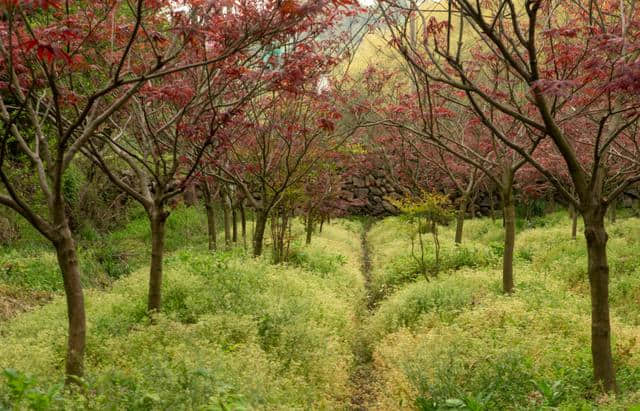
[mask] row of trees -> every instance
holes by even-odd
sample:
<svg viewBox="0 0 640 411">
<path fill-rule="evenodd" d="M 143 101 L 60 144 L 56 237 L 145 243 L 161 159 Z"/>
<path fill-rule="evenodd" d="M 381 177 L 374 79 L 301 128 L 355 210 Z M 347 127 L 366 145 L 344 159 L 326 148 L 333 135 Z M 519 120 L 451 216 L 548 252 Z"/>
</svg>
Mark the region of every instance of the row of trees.
<svg viewBox="0 0 640 411">
<path fill-rule="evenodd" d="M 379 154 L 389 164 L 403 164 L 397 172 L 407 184 L 425 187 L 444 180 L 459 196 L 460 217 L 464 215 L 471 195 L 481 186 L 487 192 L 498 194 L 503 210 L 505 235 L 503 274 L 504 293 L 511 293 L 514 287 L 513 256 L 515 232 L 514 188 L 527 195 L 540 196 L 553 189 L 584 219 L 592 309 L 592 349 L 595 379 L 607 392 L 617 389 L 611 349 L 611 330 L 608 299 L 609 267 L 607 260 L 605 218 L 608 208 L 629 188 L 640 180 L 640 92 L 639 52 L 640 8 L 634 0 L 570 0 L 496 0 L 478 1 L 456 0 L 424 2 L 385 0 L 377 4 L 382 20 L 381 34 L 393 48 L 399 64 L 389 67 L 375 67 L 368 70 L 366 85 L 381 97 L 368 108 L 373 114 L 369 124 L 379 128 Z M 413 167 L 407 167 L 406 155 L 413 159 Z M 457 231 L 462 232 L 462 218 Z"/>
<path fill-rule="evenodd" d="M 592 347 L 595 379 L 608 391 L 616 388 L 612 357 L 608 297 L 609 274 L 604 217 L 608 207 L 629 187 L 640 180 L 638 36 L 640 9 L 633 0 L 516 0 L 381 1 L 376 5 L 380 30 L 398 63 L 348 77 L 352 35 L 337 28 L 364 10 L 350 0 L 184 1 L 106 1 L 2 0 L 0 34 L 0 118 L 3 128 L 0 156 L 1 204 L 17 212 L 50 241 L 58 256 L 68 307 L 69 331 L 66 371 L 69 376 L 82 376 L 86 331 L 84 303 L 74 235 L 70 226 L 65 180 L 69 170 L 88 158 L 112 183 L 145 209 L 152 234 L 148 311 L 160 311 L 165 227 L 174 197 L 193 187 L 201 187 L 209 223 L 210 248 L 217 247 L 214 201 L 221 201 L 227 222 L 250 207 L 256 215 L 252 242 L 253 254 L 260 256 L 269 220 L 276 263 L 286 256 L 285 236 L 294 211 L 304 215 L 308 236 L 322 219 L 346 208 L 340 196 L 340 175 L 373 164 L 386 166 L 389 176 L 417 194 L 426 191 L 454 191 L 458 200 L 456 242 L 461 242 L 465 215 L 479 191 L 497 195 L 504 214 L 503 288 L 506 294 L 514 290 L 515 190 L 534 198 L 552 190 L 562 196 L 584 220 L 592 303 Z M 236 224 L 225 224 L 226 239 L 237 237 Z M 35 175 L 25 190 L 25 170 Z"/>
<path fill-rule="evenodd" d="M 300 3 L 292 0 L 203 2 L 187 0 L 167 2 L 149 0 L 111 1 L 3 0 L 0 4 L 3 19 L 0 23 L 0 118 L 3 128 L 0 156 L 1 204 L 17 212 L 49 241 L 56 251 L 66 294 L 69 330 L 66 361 L 68 382 L 83 375 L 86 334 L 86 316 L 76 245 L 70 223 L 65 187 L 68 171 L 87 159 L 104 172 L 110 181 L 145 209 L 152 234 L 148 305 L 149 312 L 159 311 L 161 304 L 165 227 L 172 199 L 190 187 L 202 186 L 209 210 L 212 247 L 216 246 L 212 202 L 220 193 L 227 206 L 249 203 L 256 212 L 257 222 L 253 242 L 255 255 L 261 255 L 266 220 L 276 208 L 284 216 L 287 196 L 307 190 L 309 222 L 318 214 L 317 206 L 325 207 L 332 194 L 313 189 L 324 181 L 334 185 L 328 163 L 321 168 L 319 160 L 338 150 L 354 129 L 336 125 L 341 116 L 331 91 L 318 89 L 319 80 L 330 73 L 349 46 L 349 34 L 340 35 L 335 27 L 343 18 L 362 11 L 355 3 L 343 0 L 311 0 Z M 22 177 L 30 171 L 35 177 L 26 183 Z"/>
</svg>

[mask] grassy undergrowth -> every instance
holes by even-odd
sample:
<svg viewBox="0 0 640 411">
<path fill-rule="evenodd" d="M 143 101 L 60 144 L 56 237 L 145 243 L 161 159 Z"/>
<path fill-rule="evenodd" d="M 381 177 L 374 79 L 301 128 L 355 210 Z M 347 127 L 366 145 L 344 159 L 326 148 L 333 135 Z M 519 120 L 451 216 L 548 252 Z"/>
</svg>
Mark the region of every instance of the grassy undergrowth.
<svg viewBox="0 0 640 411">
<path fill-rule="evenodd" d="M 444 227 L 441 234 L 445 268 L 438 277 L 428 280 L 416 275 L 409 252 L 411 244 L 399 219 L 389 218 L 377 224 L 370 232 L 373 254 L 374 280 L 381 299 L 367 326 L 378 379 L 376 409 L 545 409 L 589 410 L 594 408 L 627 410 L 640 404 L 640 319 L 640 220 L 636 218 L 620 220 L 608 227 L 611 239 L 608 247 L 611 266 L 611 294 L 614 335 L 614 349 L 620 393 L 616 396 L 602 396 L 592 382 L 590 343 L 590 312 L 588 280 L 586 276 L 586 252 L 584 239 L 570 240 L 570 221 L 565 213 L 559 212 L 538 220 L 533 228 L 521 222 L 516 240 L 515 295 L 507 297 L 500 294 L 502 224 L 486 219 L 466 221 L 463 246 L 453 245 L 454 227 Z"/>
<path fill-rule="evenodd" d="M 254 260 L 240 248 L 225 252 L 207 253 L 204 215 L 197 209 L 176 209 L 169 218 L 163 312 L 151 324 L 145 312 L 149 234 L 146 220 L 140 214 L 118 232 L 102 235 L 82 233 L 80 243 L 86 285 L 89 334 L 84 389 L 71 392 L 61 389 L 66 332 L 65 308 L 53 256 L 45 244 L 22 239 L 16 247 L 0 249 L 3 264 L 13 264 L 16 276 L 0 275 L 0 288 L 53 298 L 53 302 L 0 323 L 0 369 L 6 369 L 0 394 L 0 408 L 70 409 L 348 409 L 354 394 L 350 375 L 356 368 L 357 356 L 371 358 L 373 402 L 368 409 L 455 409 L 492 410 L 497 409 L 636 410 L 640 397 L 640 218 L 625 218 L 608 225 L 614 348 L 620 394 L 604 397 L 592 383 L 590 344 L 590 310 L 584 238 L 570 239 L 570 219 L 563 211 L 518 224 L 515 265 L 516 293 L 508 297 L 501 294 L 502 225 L 487 219 L 466 221 L 463 245 L 453 245 L 454 226 L 441 228 L 442 270 L 437 278 L 424 279 L 411 258 L 407 229 L 398 218 L 388 218 L 373 225 L 368 236 L 373 261 L 368 296 L 360 270 L 362 222 L 343 220 L 326 226 L 309 247 L 301 245 L 303 227 L 296 223 L 290 262 L 279 266 L 269 265 L 269 256 Z M 368 297 L 376 301 L 371 312 L 366 311 Z"/>
<path fill-rule="evenodd" d="M 0 393 L 0 406 L 49 409 L 343 409 L 350 400 L 349 374 L 353 359 L 354 322 L 365 294 L 359 271 L 359 226 L 348 222 L 325 225 L 323 232 L 307 247 L 294 246 L 295 258 L 291 264 L 274 266 L 265 259 L 252 259 L 242 249 L 213 253 L 206 252 L 206 226 L 199 212 L 187 209 L 175 211 L 169 220 L 162 313 L 151 324 L 146 315 L 147 269 L 145 265 L 149 231 L 143 218 L 135 219 L 121 231 L 111 234 L 107 241 L 119 252 L 126 252 L 131 273 L 116 280 L 108 290 L 87 289 L 88 341 L 84 389 L 74 392 L 61 390 L 66 332 L 66 307 L 61 295 L 39 310 L 21 314 L 9 321 L 0 324 L 0 369 L 8 369 Z"/>
</svg>

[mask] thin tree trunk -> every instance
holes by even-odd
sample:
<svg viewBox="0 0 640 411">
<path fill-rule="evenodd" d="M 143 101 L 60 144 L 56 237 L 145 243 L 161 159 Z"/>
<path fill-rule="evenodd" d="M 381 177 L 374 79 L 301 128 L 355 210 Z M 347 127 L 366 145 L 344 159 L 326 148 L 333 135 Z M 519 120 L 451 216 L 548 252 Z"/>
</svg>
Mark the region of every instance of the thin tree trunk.
<svg viewBox="0 0 640 411">
<path fill-rule="evenodd" d="M 503 266 L 503 291 L 508 294 L 512 293 L 514 288 L 513 269 L 513 261 L 515 241 L 515 206 L 510 199 L 504 200 L 504 243 Z"/>
<path fill-rule="evenodd" d="M 436 222 L 432 222 L 432 234 L 434 242 L 435 253 L 436 269 L 435 273 L 438 274 L 440 270 L 440 245 L 438 235 L 438 231 L 437 224 Z"/>
<path fill-rule="evenodd" d="M 86 318 L 83 292 L 75 243 L 68 225 L 65 219 L 60 230 L 61 238 L 55 245 L 58 262 L 62 272 L 66 300 L 67 304 L 68 332 L 66 366 L 67 383 L 77 382 L 76 377 L 82 377 L 84 369 L 84 357 L 86 342 Z"/>
<path fill-rule="evenodd" d="M 256 210 L 255 229 L 253 239 L 253 255 L 256 257 L 261 256 L 263 251 L 264 235 L 266 227 L 267 220 L 267 216 L 265 212 L 261 210 Z"/>
<path fill-rule="evenodd" d="M 617 203 L 614 199 L 610 204 L 609 209 L 609 215 L 610 221 L 611 223 L 615 223 L 617 219 Z"/>
<path fill-rule="evenodd" d="M 319 233 L 322 233 L 323 229 L 323 225 L 325 220 L 324 216 L 321 216 L 319 227 Z"/>
<path fill-rule="evenodd" d="M 279 251 L 280 249 L 279 263 L 285 262 L 287 257 L 285 251 L 286 249 L 285 244 L 285 240 L 289 223 L 289 218 L 287 210 L 282 210 L 282 222 L 279 241 Z"/>
<path fill-rule="evenodd" d="M 466 216 L 466 211 L 468 203 L 468 198 L 464 195 L 461 200 L 457 214 L 456 222 L 455 243 L 459 245 L 462 241 L 464 221 Z"/>
<path fill-rule="evenodd" d="M 235 206 L 231 208 L 232 214 L 232 242 L 237 245 L 238 239 L 237 216 L 237 211 Z"/>
<path fill-rule="evenodd" d="M 231 230 L 231 213 L 228 194 L 225 193 L 222 200 L 223 208 L 224 227 L 225 237 L 225 245 L 228 250 L 231 246 L 232 237 Z"/>
<path fill-rule="evenodd" d="M 492 220 L 492 222 L 495 222 L 496 217 L 495 216 L 495 205 L 494 201 L 493 192 L 489 190 L 490 211 L 490 216 Z"/>
<path fill-rule="evenodd" d="M 197 195 L 196 186 L 194 185 L 189 185 L 185 190 L 183 196 L 184 202 L 187 207 L 191 207 L 196 205 L 197 201 Z"/>
<path fill-rule="evenodd" d="M 241 233 L 243 241 L 243 246 L 246 251 L 247 248 L 247 234 L 246 215 L 246 211 L 244 205 L 242 201 L 240 201 L 238 206 L 240 214 L 241 226 Z"/>
<path fill-rule="evenodd" d="M 606 211 L 603 207 L 598 207 L 594 210 L 587 210 L 583 215 L 585 226 L 585 237 L 587 242 L 588 260 L 588 272 L 590 284 L 592 313 L 592 355 L 595 381 L 601 384 L 606 391 L 616 391 L 617 387 L 611 349 L 611 327 L 610 322 L 608 293 L 609 279 L 609 268 L 607 259 L 606 246 L 608 238 L 604 223 L 604 218 Z"/>
<path fill-rule="evenodd" d="M 151 261 L 149 283 L 148 308 L 149 312 L 159 311 L 161 307 L 161 295 L 163 272 L 164 242 L 165 242 L 165 225 L 168 214 L 160 207 L 151 211 L 150 215 L 151 225 L 151 236 L 152 246 Z"/>
<path fill-rule="evenodd" d="M 204 186 L 205 206 L 207 218 L 208 232 L 208 246 L 209 250 L 214 251 L 217 249 L 217 241 L 216 222 L 215 209 L 212 196 L 209 187 L 205 182 Z"/>
<path fill-rule="evenodd" d="M 306 222 L 306 243 L 307 245 L 311 244 L 312 238 L 313 226 L 313 222 L 312 213 L 308 211 Z"/>
</svg>

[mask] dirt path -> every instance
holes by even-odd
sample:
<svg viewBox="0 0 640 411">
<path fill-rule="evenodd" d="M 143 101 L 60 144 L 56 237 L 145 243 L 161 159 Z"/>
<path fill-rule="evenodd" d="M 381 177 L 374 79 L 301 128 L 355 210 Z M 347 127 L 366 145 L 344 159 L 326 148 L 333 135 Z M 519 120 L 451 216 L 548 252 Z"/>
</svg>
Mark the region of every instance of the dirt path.
<svg viewBox="0 0 640 411">
<path fill-rule="evenodd" d="M 371 220 L 366 220 L 363 225 L 361 236 L 362 260 L 361 270 L 363 275 L 366 292 L 366 298 L 363 302 L 366 306 L 362 309 L 358 318 L 356 340 L 353 349 L 356 360 L 356 365 L 351 376 L 352 391 L 351 402 L 351 410 L 363 411 L 368 410 L 370 405 L 375 398 L 374 391 L 374 370 L 371 349 L 365 334 L 364 324 L 366 320 L 371 314 L 373 309 L 374 303 L 370 290 L 372 265 L 371 262 L 371 251 L 368 239 L 368 233 L 372 225 Z"/>
</svg>

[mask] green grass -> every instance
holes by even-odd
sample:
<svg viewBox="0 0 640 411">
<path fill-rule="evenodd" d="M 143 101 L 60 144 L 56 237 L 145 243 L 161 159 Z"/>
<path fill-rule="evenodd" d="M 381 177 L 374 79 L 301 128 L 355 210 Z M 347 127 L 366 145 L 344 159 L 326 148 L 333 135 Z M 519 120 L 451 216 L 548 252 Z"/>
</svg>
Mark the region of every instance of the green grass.
<svg viewBox="0 0 640 411">
<path fill-rule="evenodd" d="M 616 396 L 602 396 L 592 382 L 590 343 L 590 309 L 584 238 L 570 239 L 570 221 L 565 212 L 557 212 L 531 224 L 521 223 L 516 239 L 515 277 L 516 291 L 513 296 L 502 296 L 500 255 L 502 235 L 500 222 L 481 219 L 466 222 L 463 248 L 476 250 L 463 269 L 450 268 L 428 282 L 418 277 L 407 277 L 398 266 L 405 262 L 405 273 L 410 267 L 410 242 L 400 221 L 392 217 L 379 223 L 371 230 L 371 241 L 374 252 L 374 278 L 379 287 L 386 287 L 394 291 L 384 295 L 368 325 L 375 367 L 378 376 L 376 409 L 550 409 L 627 409 L 640 403 L 640 331 L 637 327 L 640 316 L 640 272 L 639 249 L 640 220 L 634 217 L 609 224 L 610 241 L 608 247 L 611 266 L 611 297 L 614 334 L 614 350 L 620 394 Z M 453 243 L 454 227 L 443 227 L 441 232 L 444 254 L 456 247 Z"/>
<path fill-rule="evenodd" d="M 453 245 L 454 226 L 441 227 L 442 272 L 428 280 L 417 274 L 406 226 L 396 217 L 376 222 L 368 233 L 372 256 L 371 290 L 377 302 L 369 313 L 361 269 L 360 220 L 340 220 L 326 226 L 309 247 L 302 244 L 303 227 L 296 221 L 290 262 L 273 266 L 268 255 L 254 260 L 241 247 L 215 253 L 207 252 L 206 224 L 201 210 L 179 208 L 173 211 L 168 224 L 163 309 L 152 324 L 146 315 L 147 271 L 150 237 L 146 218 L 138 212 L 124 228 L 110 234 L 83 233 L 79 244 L 85 279 L 89 333 L 84 388 L 80 391 L 62 390 L 67 315 L 53 255 L 45 243 L 25 241 L 0 251 L 0 268 L 12 263 L 8 274 L 0 274 L 0 285 L 20 290 L 50 292 L 57 297 L 50 303 L 0 323 L 0 369 L 7 368 L 0 387 L 0 406 L 23 409 L 348 409 L 354 388 L 349 376 L 362 358 L 370 358 L 375 399 L 368 409 L 490 409 L 628 410 L 640 402 L 640 218 L 625 218 L 608 225 L 614 351 L 620 394 L 605 397 L 592 383 L 590 344 L 590 308 L 585 245 L 580 226 L 577 240 L 570 239 L 570 221 L 565 211 L 517 223 L 514 296 L 501 294 L 502 223 L 483 219 L 466 221 L 463 245 Z"/>
<path fill-rule="evenodd" d="M 115 250 L 129 250 L 129 261 L 141 266 L 114 282 L 108 290 L 86 289 L 88 329 L 85 387 L 81 392 L 61 391 L 66 333 L 66 306 L 62 295 L 41 309 L 21 314 L 6 323 L 1 323 L 0 368 L 10 369 L 3 379 L 8 383 L 0 389 L 0 405 L 49 409 L 256 409 L 328 409 L 343 408 L 350 400 L 349 374 L 353 360 L 354 322 L 364 298 L 363 282 L 359 272 L 359 240 L 356 226 L 338 223 L 327 225 L 311 246 L 295 250 L 296 261 L 286 265 L 271 265 L 268 256 L 253 260 L 241 248 L 215 253 L 206 252 L 206 227 L 198 211 L 185 209 L 174 212 L 168 231 L 162 313 L 151 324 L 146 314 L 147 269 L 143 262 L 147 252 L 141 248 L 148 240 L 148 231 L 142 219 L 134 220 L 121 231 L 110 235 L 109 242 Z"/>
</svg>

